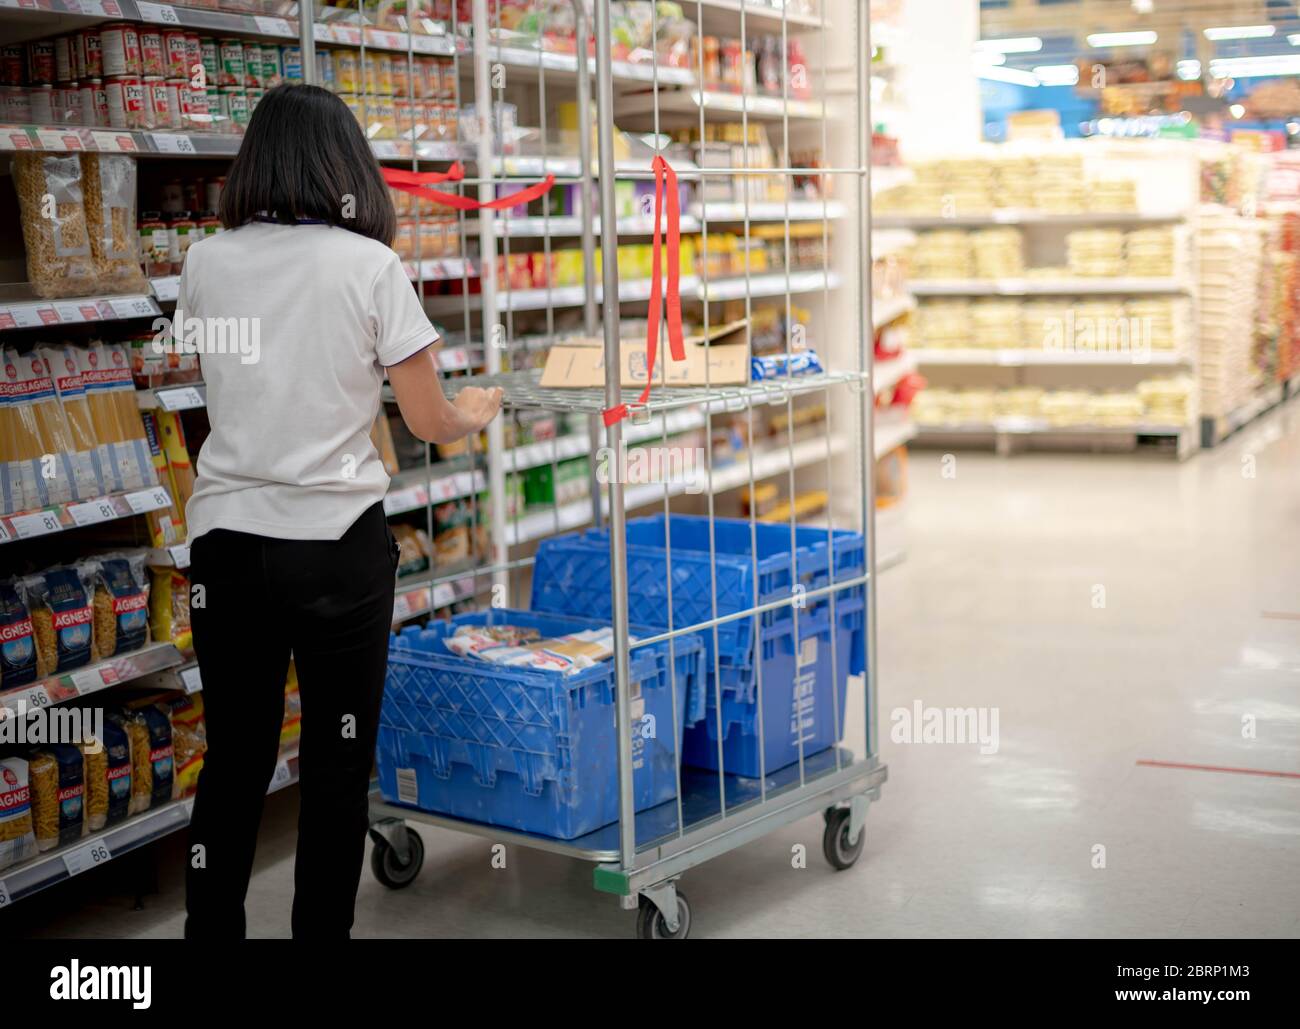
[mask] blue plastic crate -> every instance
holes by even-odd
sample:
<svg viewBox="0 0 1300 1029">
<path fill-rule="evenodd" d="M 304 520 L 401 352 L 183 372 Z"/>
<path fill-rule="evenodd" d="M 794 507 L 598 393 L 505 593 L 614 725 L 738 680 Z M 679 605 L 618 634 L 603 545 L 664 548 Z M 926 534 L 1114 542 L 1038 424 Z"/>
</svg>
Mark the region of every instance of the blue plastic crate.
<svg viewBox="0 0 1300 1029">
<path fill-rule="evenodd" d="M 714 696 L 710 695 L 705 720 L 687 729 L 682 757 L 686 765 L 715 770 L 719 767 L 718 738 L 723 737 L 721 764 L 725 773 L 752 778 L 798 762 L 801 748 L 805 758 L 834 745 L 843 737 L 848 677 L 863 672 L 865 617 L 864 598 L 840 594 L 836 596 L 834 633 L 828 608 L 763 628 L 762 685 L 762 732 L 760 737 L 756 677 L 753 670 L 736 672 L 744 679 L 736 689 L 722 691 L 720 726 Z"/>
<path fill-rule="evenodd" d="M 796 586 L 815 591 L 836 582 L 861 576 L 865 569 L 865 540 L 858 532 L 796 526 L 792 561 L 790 526 L 783 524 L 750 523 L 747 519 L 713 519 L 712 541 L 715 562 L 710 562 L 710 518 L 675 514 L 671 518 L 672 607 L 674 628 L 698 624 L 714 617 L 711 597 L 715 573 L 718 616 L 789 597 Z M 543 540 L 537 552 L 532 578 L 532 610 L 612 618 L 607 530 L 590 530 Z M 669 549 L 664 514 L 627 522 L 629 621 L 667 629 Z M 717 626 L 719 663 L 751 669 L 754 618 L 743 618 Z M 786 606 L 762 613 L 760 620 L 765 627 L 793 618 L 792 607 Z M 825 596 L 808 601 L 802 613 L 814 614 L 829 603 Z M 707 663 L 712 669 L 714 629 L 702 632 L 707 650 Z M 866 595 L 861 585 L 849 588 L 856 596 Z"/>
<path fill-rule="evenodd" d="M 570 840 L 619 819 L 613 665 L 609 661 L 567 677 L 556 671 L 500 666 L 447 651 L 442 641 L 460 625 L 505 624 L 536 628 L 543 638 L 598 627 L 609 622 L 497 609 L 461 615 L 423 628 L 411 627 L 392 639 L 377 749 L 380 789 L 386 800 L 454 816 Z M 633 711 L 634 798 L 638 812 L 676 797 L 676 754 L 680 753 L 683 728 L 703 716 L 703 647 L 697 638 L 685 635 L 674 643 L 675 678 L 669 674 L 670 651 L 668 641 L 633 649 L 630 664 Z M 674 699 L 669 682 L 676 684 L 677 740 L 673 741 Z"/>
</svg>

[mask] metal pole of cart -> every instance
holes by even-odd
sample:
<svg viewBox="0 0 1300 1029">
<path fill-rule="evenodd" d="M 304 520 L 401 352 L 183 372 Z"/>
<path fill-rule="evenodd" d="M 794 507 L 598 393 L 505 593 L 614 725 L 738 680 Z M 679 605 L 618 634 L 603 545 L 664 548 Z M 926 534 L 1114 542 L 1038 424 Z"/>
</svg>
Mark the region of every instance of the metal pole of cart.
<svg viewBox="0 0 1300 1029">
<path fill-rule="evenodd" d="M 301 61 L 304 82 L 314 84 L 318 80 L 315 56 L 315 0 L 299 0 L 298 9 Z"/>
<path fill-rule="evenodd" d="M 613 94 L 609 5 L 604 3 L 595 3 L 595 59 L 597 78 L 598 154 L 602 256 L 604 353 L 605 363 L 605 408 L 617 407 L 621 397 L 620 319 L 613 124 Z M 624 489 L 620 474 L 609 475 L 609 524 L 615 676 L 619 803 L 619 836 L 622 867 L 631 868 L 635 863 L 636 844 L 629 686 L 630 670 L 624 495 Z M 620 422 L 607 427 L 607 444 L 614 455 L 620 452 L 622 433 Z M 600 508 L 600 495 L 593 495 L 593 508 Z M 585 56 L 579 55 L 579 65 L 585 63 Z"/>
<path fill-rule="evenodd" d="M 870 62 L 866 55 L 872 54 L 870 20 L 865 4 L 855 4 L 855 17 L 858 36 L 857 89 L 859 100 L 857 121 L 858 159 L 864 173 L 859 177 L 859 206 L 860 272 L 858 276 L 861 304 L 859 340 L 860 348 L 858 369 L 868 373 L 863 399 L 865 407 L 861 414 L 863 428 L 862 445 L 865 463 L 863 478 L 863 531 L 866 540 L 868 583 L 865 686 L 866 760 L 873 765 L 878 761 L 876 704 L 878 658 L 876 642 L 878 589 L 875 520 L 874 346 L 872 273 L 873 253 L 871 227 L 871 161 L 872 139 Z M 851 836 L 855 839 L 862 824 L 856 806 Z"/>
</svg>

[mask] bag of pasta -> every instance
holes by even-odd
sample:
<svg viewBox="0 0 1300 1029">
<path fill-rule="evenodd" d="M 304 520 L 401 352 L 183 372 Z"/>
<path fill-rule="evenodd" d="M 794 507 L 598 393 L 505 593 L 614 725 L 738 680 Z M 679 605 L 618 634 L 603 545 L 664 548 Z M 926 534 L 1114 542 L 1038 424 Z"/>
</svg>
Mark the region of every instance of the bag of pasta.
<svg viewBox="0 0 1300 1029">
<path fill-rule="evenodd" d="M 80 153 L 85 215 L 94 268 L 100 290 L 110 292 L 148 292 L 148 284 L 142 272 L 136 214 L 136 164 L 133 158 L 125 156 Z"/>
<path fill-rule="evenodd" d="M 89 831 L 97 831 L 123 821 L 129 813 L 132 768 L 129 741 L 125 730 L 113 720 L 105 716 L 100 737 L 90 737 L 82 743 L 86 797 L 86 820 Z"/>
<path fill-rule="evenodd" d="M 28 859 L 37 853 L 32 813 L 28 761 L 21 757 L 0 758 L 0 870 Z"/>
<path fill-rule="evenodd" d="M 42 851 L 74 842 L 83 835 L 84 803 L 84 774 L 82 753 L 77 747 L 67 744 L 52 744 L 31 754 L 29 760 L 32 810 L 37 846 Z"/>
<path fill-rule="evenodd" d="M 174 742 L 169 710 L 162 704 L 150 703 L 138 709 L 137 713 L 144 721 L 148 735 L 148 769 L 151 805 L 155 807 L 170 800 L 173 794 L 175 771 Z"/>
<path fill-rule="evenodd" d="M 4 408 L 0 416 L 0 437 L 5 466 L 3 504 L 10 512 L 35 509 L 76 499 L 87 499 L 95 494 L 95 483 L 88 464 L 75 460 L 71 436 L 43 358 L 35 352 L 21 354 L 12 346 L 3 350 L 4 377 L 0 382 L 0 389 L 4 394 Z"/>
<path fill-rule="evenodd" d="M 77 155 L 58 156 L 49 154 L 20 153 L 15 155 L 12 166 L 27 257 L 27 274 L 33 291 L 40 297 L 84 296 L 96 291 L 97 283 L 86 221 L 83 199 L 81 165 Z"/>
<path fill-rule="evenodd" d="M 148 580 L 145 573 L 146 551 L 105 554 L 94 562 L 93 624 L 96 660 L 103 659 L 137 649 L 147 643 L 149 623 L 148 598 Z"/>
<path fill-rule="evenodd" d="M 85 565 L 52 568 L 19 581 L 19 587 L 30 614 L 35 639 L 38 679 L 83 666 L 91 661 L 93 637 L 93 615 L 87 583 L 82 577 Z"/>
<path fill-rule="evenodd" d="M 81 499 L 92 499 L 112 490 L 110 456 L 107 443 L 97 438 L 75 346 L 69 343 L 55 345 L 44 344 L 37 348 L 57 393 L 74 451 L 73 460 L 79 467 L 79 481 L 85 481 L 80 493 Z"/>
<path fill-rule="evenodd" d="M 206 749 L 206 729 L 203 713 L 203 701 L 201 692 L 178 698 L 170 702 L 174 754 L 175 779 L 174 796 L 178 798 L 187 796 L 195 792 Z"/>
<path fill-rule="evenodd" d="M 170 642 L 180 650 L 187 653 L 193 649 L 190 616 L 190 582 L 182 572 L 169 568 L 151 567 L 150 572 L 151 578 L 150 601 L 150 624 L 153 640 L 160 642 Z"/>
<path fill-rule="evenodd" d="M 36 650 L 32 620 L 24 599 L 15 582 L 0 582 L 0 691 L 14 689 L 34 682 L 37 676 Z"/>
</svg>

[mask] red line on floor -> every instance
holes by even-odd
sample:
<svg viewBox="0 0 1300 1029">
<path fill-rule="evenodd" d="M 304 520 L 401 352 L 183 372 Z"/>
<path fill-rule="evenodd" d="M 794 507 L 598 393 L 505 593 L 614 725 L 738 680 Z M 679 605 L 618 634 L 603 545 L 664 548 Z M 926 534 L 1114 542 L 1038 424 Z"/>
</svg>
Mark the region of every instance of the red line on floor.
<svg viewBox="0 0 1300 1029">
<path fill-rule="evenodd" d="M 1141 766 L 1204 771 L 1272 777 L 1300 779 L 1300 773 L 1279 771 L 1218 766 L 1139 759 L 1136 764 Z"/>
<path fill-rule="evenodd" d="M 1300 621 L 1300 613 L 1276 612 L 1264 611 L 1261 616 L 1266 619 L 1281 620 L 1287 620 Z"/>
</svg>

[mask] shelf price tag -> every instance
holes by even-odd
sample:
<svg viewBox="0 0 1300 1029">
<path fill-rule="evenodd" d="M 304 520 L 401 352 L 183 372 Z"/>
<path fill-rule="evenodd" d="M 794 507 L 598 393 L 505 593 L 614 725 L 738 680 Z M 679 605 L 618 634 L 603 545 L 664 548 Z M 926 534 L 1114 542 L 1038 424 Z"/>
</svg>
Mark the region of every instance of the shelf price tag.
<svg viewBox="0 0 1300 1029">
<path fill-rule="evenodd" d="M 170 496 L 165 488 L 158 486 L 125 495 L 124 499 L 134 514 L 141 514 L 167 507 L 171 504 Z"/>
<path fill-rule="evenodd" d="M 150 316 L 158 312 L 150 298 L 142 296 L 124 298 L 113 298 L 109 302 L 115 316 L 121 319 L 125 319 Z"/>
<path fill-rule="evenodd" d="M 11 898 L 6 884 L 4 880 L 0 880 L 0 909 L 7 907 L 9 905 Z"/>
<path fill-rule="evenodd" d="M 105 682 L 101 669 L 97 668 L 79 669 L 68 676 L 79 694 L 83 695 L 96 692 L 104 688 Z"/>
<path fill-rule="evenodd" d="M 198 666 L 194 665 L 180 670 L 179 674 L 185 693 L 191 695 L 202 690 L 201 672 Z"/>
<path fill-rule="evenodd" d="M 254 16 L 254 21 L 259 31 L 271 35 L 286 37 L 293 37 L 295 34 L 288 21 L 282 18 L 259 16 Z"/>
<path fill-rule="evenodd" d="M 40 149 L 54 151 L 77 151 L 83 149 L 82 140 L 75 132 L 66 132 L 55 129 L 35 128 L 35 132 Z"/>
<path fill-rule="evenodd" d="M 115 519 L 120 516 L 114 507 L 110 498 L 105 497 L 85 502 L 69 505 L 67 509 L 74 522 L 78 526 L 85 526 Z"/>
<path fill-rule="evenodd" d="M 22 698 L 28 711 L 48 707 L 51 703 L 51 699 L 44 685 L 29 686 L 23 693 Z"/>
<path fill-rule="evenodd" d="M 155 297 L 160 301 L 174 301 L 178 299 L 179 287 L 179 276 L 167 276 L 151 280 L 151 284 Z"/>
<path fill-rule="evenodd" d="M 9 520 L 19 539 L 24 539 L 48 534 L 62 530 L 62 526 L 57 513 L 53 511 L 40 511 L 27 514 L 12 516 Z"/>
<path fill-rule="evenodd" d="M 176 26 L 180 26 L 181 22 L 175 8 L 169 5 L 141 1 L 136 4 L 140 16 L 143 20 Z"/>
<path fill-rule="evenodd" d="M 105 863 L 112 859 L 107 843 L 101 839 L 69 851 L 64 856 L 64 862 L 70 876 L 75 876 L 88 869 Z"/>
<path fill-rule="evenodd" d="M 161 407 L 167 411 L 175 411 L 205 407 L 205 401 L 202 393 L 196 387 L 181 387 L 156 391 L 155 395 Z"/>
<path fill-rule="evenodd" d="M 159 152 L 186 155 L 195 155 L 197 151 L 190 136 L 167 133 L 151 133 L 150 138 Z"/>
<path fill-rule="evenodd" d="M 287 760 L 281 760 L 277 765 L 273 775 L 268 789 L 268 793 L 274 792 L 288 785 L 292 780 L 292 774 Z"/>
<path fill-rule="evenodd" d="M 0 543 L 6 543 L 11 541 L 14 537 L 11 533 L 9 527 L 3 519 L 0 519 Z"/>
<path fill-rule="evenodd" d="M 170 545 L 167 550 L 174 566 L 178 569 L 184 569 L 189 567 L 190 563 L 190 548 L 188 543 Z"/>
<path fill-rule="evenodd" d="M 126 130 L 118 132 L 96 131 L 92 132 L 95 148 L 102 152 L 136 152 L 138 149 L 134 137 Z"/>
</svg>

